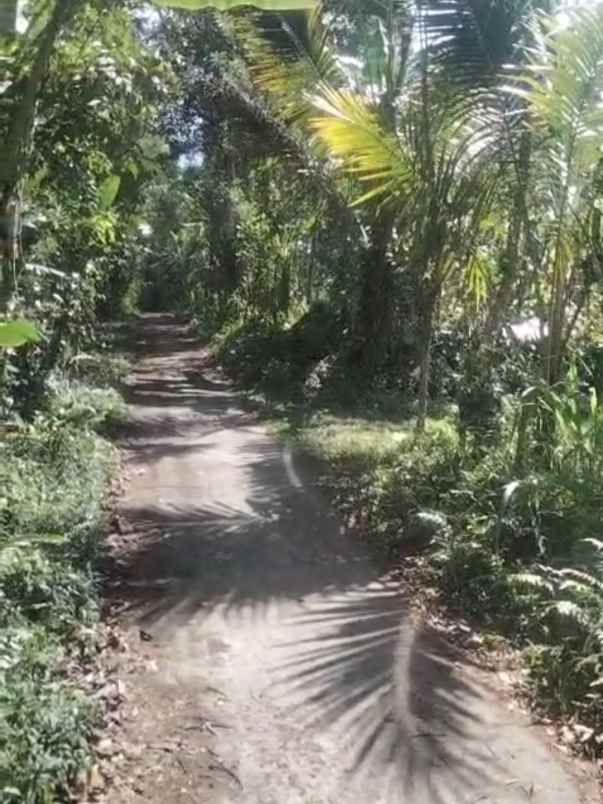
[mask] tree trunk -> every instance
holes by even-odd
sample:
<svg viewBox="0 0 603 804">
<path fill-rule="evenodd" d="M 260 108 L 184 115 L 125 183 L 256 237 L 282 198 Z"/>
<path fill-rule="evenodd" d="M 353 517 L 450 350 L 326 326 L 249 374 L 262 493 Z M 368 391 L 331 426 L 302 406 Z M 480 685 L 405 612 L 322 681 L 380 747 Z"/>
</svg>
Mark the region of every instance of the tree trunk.
<svg viewBox="0 0 603 804">
<path fill-rule="evenodd" d="M 418 326 L 418 357 L 419 377 L 417 431 L 424 432 L 426 422 L 429 398 L 429 386 L 431 370 L 431 352 L 433 337 L 433 332 L 437 295 L 435 289 L 429 286 L 424 288 L 421 293 Z"/>
<path fill-rule="evenodd" d="M 57 0 L 50 19 L 40 35 L 36 54 L 29 73 L 23 80 L 12 111 L 4 140 L 0 145 L 0 234 L 5 233 L 0 251 L 0 261 L 2 265 L 2 302 L 4 303 L 14 290 L 20 253 L 21 208 L 20 183 L 27 170 L 35 122 L 36 102 L 47 74 L 49 61 L 58 36 L 75 13 L 81 0 Z"/>
<path fill-rule="evenodd" d="M 15 192 L 19 181 L 26 171 L 29 152 L 34 127 L 36 103 L 42 84 L 46 77 L 50 58 L 56 41 L 60 33 L 76 12 L 81 0 L 58 0 L 46 26 L 40 35 L 36 54 L 29 73 L 23 80 L 20 94 L 10 120 L 7 133 L 0 149 L 0 189 L 4 195 Z"/>
<path fill-rule="evenodd" d="M 237 179 L 237 173 L 235 160 L 232 154 L 227 150 L 224 154 L 224 163 L 223 168 L 226 181 L 227 192 L 225 193 L 221 224 L 222 260 L 222 268 L 226 281 L 226 288 L 229 293 L 234 293 L 237 289 L 241 280 L 239 263 L 236 246 L 237 222 L 237 212 L 230 193 Z"/>
<path fill-rule="evenodd" d="M 11 194 L 4 195 L 0 194 L 0 274 L 1 278 L 0 289 L 0 310 L 6 305 L 16 286 L 16 277 L 18 260 L 20 256 L 21 228 L 21 205 L 18 196 Z"/>
<path fill-rule="evenodd" d="M 522 243 L 527 231 L 526 208 L 526 195 L 532 147 L 531 132 L 526 129 L 521 136 L 517 169 L 516 186 L 510 218 L 505 249 L 500 261 L 502 272 L 501 282 L 491 304 L 485 327 L 486 336 L 492 336 L 501 325 L 503 316 L 507 315 L 516 283 L 517 275 L 522 256 Z"/>
<path fill-rule="evenodd" d="M 316 231 L 312 234 L 308 266 L 306 284 L 306 302 L 310 308 L 314 300 L 315 266 L 316 268 L 316 251 L 318 236 Z"/>
<path fill-rule="evenodd" d="M 361 295 L 355 328 L 354 337 L 357 346 L 353 351 L 363 369 L 373 370 L 383 363 L 387 354 L 391 332 L 392 298 L 392 272 L 388 257 L 388 251 L 393 231 L 394 217 L 391 211 L 378 216 L 371 229 L 371 244 L 367 251 L 364 262 Z"/>
<path fill-rule="evenodd" d="M 560 268 L 554 269 L 558 275 L 554 278 L 548 321 L 549 332 L 546 343 L 545 366 L 545 379 L 549 385 L 553 385 L 560 379 L 562 363 L 563 339 L 563 334 L 565 315 L 565 282 Z"/>
</svg>

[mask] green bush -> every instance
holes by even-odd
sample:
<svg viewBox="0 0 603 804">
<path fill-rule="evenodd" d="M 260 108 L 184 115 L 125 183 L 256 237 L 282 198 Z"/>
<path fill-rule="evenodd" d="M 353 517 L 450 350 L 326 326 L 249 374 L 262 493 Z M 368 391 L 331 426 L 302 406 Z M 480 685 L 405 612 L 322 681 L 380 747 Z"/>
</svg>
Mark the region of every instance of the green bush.
<svg viewBox="0 0 603 804">
<path fill-rule="evenodd" d="M 25 427 L 15 436 L 0 443 L 0 486 L 3 490 L 0 500 L 0 531 L 10 536 L 57 536 L 68 534 L 65 550 L 71 555 L 89 560 L 93 558 L 97 543 L 98 529 L 101 524 L 106 480 L 112 464 L 112 450 L 91 431 L 55 420 L 40 418 L 33 425 Z"/>
<path fill-rule="evenodd" d="M 120 385 L 126 378 L 130 370 L 130 364 L 125 357 L 104 352 L 93 352 L 91 353 L 80 353 L 73 356 L 70 360 L 68 366 L 68 372 L 69 376 L 88 386 L 103 387 Z"/>
<path fill-rule="evenodd" d="M 304 383 L 322 361 L 337 350 L 341 334 L 341 324 L 337 315 L 327 304 L 317 303 L 308 311 L 290 320 L 270 323 L 257 319 L 227 324 L 213 339 L 213 350 L 223 366 L 233 374 L 243 384 L 276 394 L 302 397 Z"/>
<path fill-rule="evenodd" d="M 43 412 L 0 440 L 0 677 L 0 803 L 48 804 L 66 796 L 65 791 L 89 760 L 89 742 L 97 713 L 61 668 L 90 659 L 93 638 L 84 640 L 82 634 L 91 634 L 98 619 L 98 591 L 94 571 L 104 524 L 106 492 L 114 461 L 112 448 L 94 432 L 121 403 L 114 393 L 61 382 Z"/>
<path fill-rule="evenodd" d="M 4 628 L 0 637 L 0 771 L 0 799 L 2 803 L 50 804 L 63 794 L 80 769 L 87 765 L 90 755 L 89 742 L 95 721 L 95 710 L 83 695 L 56 673 L 56 662 L 61 650 L 42 628 L 34 627 L 24 622 L 10 628 Z"/>
<path fill-rule="evenodd" d="M 48 399 L 47 411 L 51 420 L 79 425 L 83 424 L 96 429 L 124 423 L 127 418 L 127 406 L 118 392 L 110 388 L 102 387 L 93 387 L 80 381 L 61 379 L 52 384 L 52 394 Z"/>
<path fill-rule="evenodd" d="M 79 624 L 92 625 L 97 621 L 98 608 L 95 598 L 95 588 L 93 576 L 85 569 L 77 569 L 64 562 L 49 557 L 40 550 L 29 546 L 22 548 L 4 548 L 0 554 L 0 585 L 3 607 L 0 613 L 0 625 L 8 625 L 16 613 L 32 623 L 43 625 L 49 632 L 67 635 Z"/>
</svg>

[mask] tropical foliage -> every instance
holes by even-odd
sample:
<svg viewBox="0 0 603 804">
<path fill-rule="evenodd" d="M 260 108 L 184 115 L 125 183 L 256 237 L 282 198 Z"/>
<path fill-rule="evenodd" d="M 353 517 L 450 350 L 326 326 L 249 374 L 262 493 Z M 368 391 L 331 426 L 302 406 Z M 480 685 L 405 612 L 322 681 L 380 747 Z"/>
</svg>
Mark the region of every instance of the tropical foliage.
<svg viewBox="0 0 603 804">
<path fill-rule="evenodd" d="M 90 388 L 84 366 L 104 364 L 110 322 L 146 310 L 178 310 L 191 316 L 237 379 L 303 415 L 294 432 L 333 461 L 344 507 L 392 557 L 422 549 L 442 600 L 532 650 L 525 656 L 538 702 L 591 732 L 581 743 L 596 752 L 601 742 L 601 575 L 599 519 L 602 494 L 602 282 L 603 6 L 547 0 L 255 0 L 161 0 L 140 4 L 118 0 L 30 0 L 20 3 L 0 1 L 0 474 L 0 551 L 0 589 L 12 606 L 7 641 L 0 637 L 0 672 L 9 674 L 10 714 L 0 745 L 0 800 L 44 801 L 67 786 L 86 757 L 91 716 L 62 683 L 52 693 L 63 632 L 46 613 L 71 626 L 93 620 L 94 583 L 75 534 L 94 541 L 108 456 L 93 431 L 123 411 L 113 392 Z M 44 765 L 44 784 L 33 785 L 22 724 L 32 719 L 32 739 L 50 740 L 44 711 L 63 712 L 59 773 Z M 80 529 L 90 498 L 69 469 L 70 460 L 94 490 L 93 527 Z M 44 615 L 33 623 L 30 593 L 42 603 Z M 57 534 L 66 540 L 59 552 L 44 541 Z M 38 720 L 30 717 L 38 699 L 46 702 Z M 34 633 L 43 658 L 27 647 Z M 74 490 L 64 501 L 57 479 Z M 38 687 L 24 683 L 36 666 Z"/>
<path fill-rule="evenodd" d="M 562 9 L 555 2 L 471 3 L 462 0 L 357 4 L 331 1 L 309 16 L 256 14 L 226 20 L 206 19 L 203 35 L 213 37 L 213 58 L 177 70 L 192 108 L 206 112 L 200 133 L 205 160 L 197 175 L 202 192 L 198 209 L 206 224 L 209 271 L 203 275 L 213 306 L 198 292 L 191 306 L 205 329 L 223 328 L 214 342 L 218 355 L 237 377 L 276 399 L 294 400 L 310 415 L 294 422 L 296 436 L 331 460 L 342 485 L 341 504 L 365 523 L 368 536 L 395 554 L 426 547 L 442 599 L 509 636 L 517 645 L 537 644 L 526 656 L 538 703 L 572 718 L 584 745 L 595 751 L 600 733 L 600 568 L 597 520 L 602 488 L 597 445 L 600 431 L 600 160 L 603 131 L 601 100 L 603 15 L 599 8 Z M 163 30 L 168 38 L 180 23 L 172 19 Z"/>
</svg>

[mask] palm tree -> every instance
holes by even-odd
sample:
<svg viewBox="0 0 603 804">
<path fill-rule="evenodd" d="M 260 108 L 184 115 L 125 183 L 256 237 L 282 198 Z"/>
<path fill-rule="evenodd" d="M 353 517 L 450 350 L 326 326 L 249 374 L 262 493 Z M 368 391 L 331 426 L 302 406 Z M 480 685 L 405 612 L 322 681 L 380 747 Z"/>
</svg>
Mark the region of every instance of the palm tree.
<svg viewBox="0 0 603 804">
<path fill-rule="evenodd" d="M 373 367 L 386 353 L 392 331 L 393 257 L 391 246 L 394 237 L 404 240 L 406 257 L 403 267 L 415 289 L 413 318 L 420 369 L 419 427 L 424 425 L 429 375 L 430 349 L 435 314 L 444 283 L 457 270 L 471 261 L 480 220 L 490 203 L 495 185 L 496 170 L 483 171 L 486 141 L 484 116 L 472 115 L 466 93 L 445 87 L 432 65 L 425 12 L 398 0 L 372 4 L 368 13 L 354 15 L 354 69 L 336 69 L 330 39 L 319 14 L 314 17 L 307 46 L 300 48 L 296 37 L 297 58 L 279 58 L 278 49 L 270 46 L 257 53 L 257 39 L 248 36 L 252 72 L 259 87 L 275 97 L 289 123 L 304 130 L 309 126 L 316 136 L 317 153 L 327 152 L 337 166 L 367 188 L 354 201 L 361 208 L 367 239 L 359 305 L 354 334 L 361 359 Z M 422 39 L 419 53 L 412 53 L 417 38 Z M 316 48 L 316 31 L 321 32 Z"/>
<path fill-rule="evenodd" d="M 592 10 L 584 8 L 568 12 L 563 19 L 552 17 L 539 19 L 534 31 L 534 44 L 526 70 L 514 90 L 527 103 L 531 131 L 538 142 L 538 170 L 534 172 L 534 198 L 544 205 L 544 213 L 540 228 L 542 241 L 542 270 L 540 280 L 547 305 L 548 334 L 545 361 L 545 377 L 551 384 L 559 380 L 565 349 L 591 284 L 601 278 L 601 219 L 598 207 L 602 197 L 603 98 L 603 6 Z"/>
<path fill-rule="evenodd" d="M 600 217 L 596 202 L 601 182 L 601 10 L 581 10 L 565 15 L 562 29 L 554 13 L 537 16 L 537 10 L 555 11 L 554 0 L 427 0 L 413 6 L 393 1 L 370 5 L 370 12 L 355 18 L 356 72 L 334 70 L 332 57 L 313 58 L 311 48 L 298 48 L 297 58 L 279 64 L 275 49 L 256 65 L 256 80 L 279 99 L 289 123 L 300 129 L 310 126 L 337 166 L 367 188 L 355 201 L 362 205 L 368 243 L 359 330 L 374 349 L 382 351 L 382 333 L 387 330 L 387 303 L 391 273 L 389 246 L 394 233 L 405 242 L 405 271 L 414 278 L 421 396 L 419 426 L 425 419 L 431 333 L 443 287 L 452 274 L 474 264 L 481 222 L 494 199 L 497 179 L 505 178 L 509 188 L 506 239 L 499 261 L 501 278 L 495 302 L 503 310 L 515 289 L 522 257 L 530 261 L 537 283 L 547 297 L 549 330 L 546 373 L 551 382 L 558 376 L 562 353 L 585 297 L 584 267 L 598 276 Z M 320 41 L 323 56 L 331 41 L 323 34 Z M 520 67 L 513 74 L 503 68 L 511 61 Z M 503 81 L 513 85 L 514 92 L 503 90 Z M 317 111 L 308 115 L 309 98 Z"/>
<path fill-rule="evenodd" d="M 405 269 L 415 290 L 413 325 L 415 329 L 416 357 L 419 368 L 419 430 L 424 427 L 427 407 L 432 336 L 439 302 L 445 284 L 454 274 L 473 263 L 481 221 L 492 203 L 498 172 L 495 167 L 486 167 L 486 155 L 492 153 L 491 120 L 481 108 L 467 102 L 467 94 L 441 82 L 432 64 L 425 13 L 420 9 L 415 21 L 419 50 L 405 71 L 403 81 L 396 86 L 397 98 L 392 104 L 393 124 L 386 127 L 369 99 L 350 92 L 324 89 L 314 102 L 320 114 L 311 123 L 340 165 L 370 187 L 358 202 L 379 201 L 381 209 L 389 210 L 405 243 L 406 261 Z"/>
<path fill-rule="evenodd" d="M 501 210 L 506 232 L 505 243 L 498 256 L 497 282 L 489 296 L 489 307 L 485 328 L 485 335 L 491 335 L 500 327 L 502 315 L 507 314 L 519 276 L 528 256 L 535 261 L 539 260 L 537 239 L 533 237 L 528 206 L 528 196 L 533 158 L 533 137 L 528 122 L 528 112 L 524 100 L 501 90 L 502 86 L 514 78 L 525 63 L 531 45 L 534 14 L 553 13 L 560 4 L 558 0 L 425 0 L 429 13 L 424 17 L 435 65 L 447 83 L 452 83 L 482 106 L 488 109 L 498 130 L 500 158 L 508 167 L 504 178 Z"/>
<path fill-rule="evenodd" d="M 274 112 L 302 140 L 307 141 L 312 119 L 316 116 L 315 97 L 318 92 L 355 86 L 360 89 L 372 111 L 378 117 L 380 129 L 394 135 L 396 123 L 396 106 L 404 81 L 411 41 L 412 18 L 407 0 L 388 0 L 371 4 L 354 18 L 354 67 L 341 56 L 349 55 L 336 50 L 333 31 L 343 21 L 350 23 L 347 8 L 343 14 L 337 3 L 327 3 L 329 23 L 325 22 L 322 6 L 306 17 L 305 25 L 284 15 L 258 16 L 252 26 L 248 19 L 239 24 L 239 32 L 255 86 L 270 100 Z M 373 367 L 384 360 L 390 340 L 393 265 L 391 247 L 395 224 L 395 208 L 366 200 L 362 213 L 357 215 L 364 246 L 364 263 L 362 271 L 360 299 L 354 322 L 351 351 L 363 365 Z M 320 138 L 314 138 L 309 161 L 325 163 L 326 149 Z"/>
</svg>

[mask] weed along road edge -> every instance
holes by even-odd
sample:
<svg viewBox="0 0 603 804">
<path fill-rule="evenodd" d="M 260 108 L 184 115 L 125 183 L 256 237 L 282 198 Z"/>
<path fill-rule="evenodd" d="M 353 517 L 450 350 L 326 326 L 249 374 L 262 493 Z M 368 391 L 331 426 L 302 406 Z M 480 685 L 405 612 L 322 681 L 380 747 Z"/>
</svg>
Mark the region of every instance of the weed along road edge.
<svg viewBox="0 0 603 804">
<path fill-rule="evenodd" d="M 487 675 L 466 663 L 408 615 L 402 590 L 381 580 L 364 547 L 345 534 L 313 479 L 313 471 L 257 423 L 230 386 L 205 367 L 203 352 L 187 328 L 168 316 L 146 316 L 136 331 L 136 363 L 127 394 L 133 420 L 125 442 L 130 477 L 120 513 L 130 524 L 133 536 L 122 578 L 131 604 L 125 623 L 137 636 L 138 670 L 127 677 L 130 715 L 126 727 L 128 742 L 137 746 L 129 762 L 127 779 L 112 796 L 113 801 L 245 803 L 250 804 L 516 804 L 575 804 L 582 801 L 580 779 L 548 745 L 542 732 L 498 698 Z"/>
</svg>

